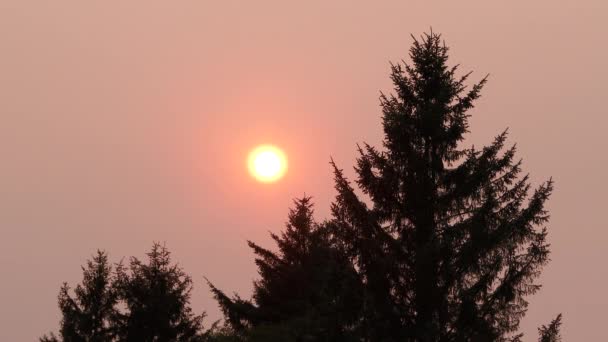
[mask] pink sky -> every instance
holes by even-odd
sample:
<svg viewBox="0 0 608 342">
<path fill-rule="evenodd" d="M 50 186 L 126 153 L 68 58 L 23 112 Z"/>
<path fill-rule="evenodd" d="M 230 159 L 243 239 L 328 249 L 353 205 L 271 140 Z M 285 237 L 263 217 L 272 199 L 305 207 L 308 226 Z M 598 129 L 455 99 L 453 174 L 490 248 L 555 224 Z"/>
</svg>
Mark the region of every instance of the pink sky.
<svg viewBox="0 0 608 342">
<path fill-rule="evenodd" d="M 608 67 L 606 1 L 470 1 L 448 2 L 408 1 L 197 1 L 49 1 L 5 0 L 0 3 L 0 266 L 0 341 L 31 341 L 58 326 L 57 292 L 63 280 L 73 284 L 81 280 L 80 265 L 99 248 L 107 250 L 115 262 L 126 256 L 143 255 L 155 240 L 166 242 L 174 257 L 195 280 L 194 309 L 209 312 L 208 324 L 221 316 L 202 278 L 206 275 L 221 288 L 248 296 L 256 270 L 246 239 L 269 245 L 268 232 L 282 229 L 292 199 L 305 193 L 315 198 L 317 219 L 327 218 L 334 193 L 329 160 L 331 155 L 351 176 L 357 142 L 381 143 L 379 90 L 390 91 L 389 62 L 406 58 L 411 39 L 432 27 L 451 45 L 452 63 L 460 63 L 463 71 L 474 70 L 472 81 L 490 73 L 490 81 L 473 113 L 468 144 L 483 145 L 507 126 L 535 183 L 553 176 L 557 188 L 549 204 L 552 216 L 549 226 L 553 257 L 540 279 L 544 289 L 534 297 L 522 326 L 528 341 L 535 341 L 537 326 L 564 312 L 563 337 L 568 341 L 606 341 L 608 232 L 605 225 L 608 116 L 604 105 Z M 251 180 L 245 164 L 248 150 L 262 142 L 282 146 L 290 160 L 289 174 L 279 182 L 268 186 Z"/>
</svg>

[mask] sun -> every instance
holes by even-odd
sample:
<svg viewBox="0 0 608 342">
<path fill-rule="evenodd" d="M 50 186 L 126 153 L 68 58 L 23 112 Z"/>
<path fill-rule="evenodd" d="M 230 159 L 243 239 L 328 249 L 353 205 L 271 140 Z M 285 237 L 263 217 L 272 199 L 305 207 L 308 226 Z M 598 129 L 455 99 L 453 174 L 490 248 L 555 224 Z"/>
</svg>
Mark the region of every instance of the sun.
<svg viewBox="0 0 608 342">
<path fill-rule="evenodd" d="M 248 167 L 251 174 L 258 181 L 265 183 L 272 183 L 282 178 L 285 174 L 287 170 L 287 159 L 282 150 L 275 146 L 271 145 L 260 145 L 251 151 L 248 158 Z"/>
</svg>

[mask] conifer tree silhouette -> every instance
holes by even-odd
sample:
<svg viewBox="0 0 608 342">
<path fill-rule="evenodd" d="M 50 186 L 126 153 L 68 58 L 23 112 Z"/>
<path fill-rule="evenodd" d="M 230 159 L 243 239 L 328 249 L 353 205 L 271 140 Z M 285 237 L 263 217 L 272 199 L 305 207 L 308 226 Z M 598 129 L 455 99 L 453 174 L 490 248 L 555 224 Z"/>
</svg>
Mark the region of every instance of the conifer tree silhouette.
<svg viewBox="0 0 608 342">
<path fill-rule="evenodd" d="M 112 272 L 112 266 L 109 264 L 107 254 L 100 250 L 83 268 L 83 282 L 74 288 L 75 297 L 71 296 L 69 292 L 70 288 L 66 283 L 62 286 L 58 297 L 59 305 L 62 315 L 59 334 L 62 341 L 69 342 L 103 342 L 113 340 L 116 332 L 114 328 L 113 321 L 117 313 L 115 305 L 118 301 L 118 294 L 113 285 L 114 279 Z M 54 335 L 41 337 L 41 342 L 49 342 L 60 340 Z"/>
<path fill-rule="evenodd" d="M 165 246 L 155 243 L 148 254 L 148 262 L 144 263 L 136 258 L 131 258 L 128 271 L 120 266 L 117 271 L 116 288 L 126 307 L 126 312 L 120 315 L 118 325 L 119 341 L 147 342 L 160 341 L 203 341 L 202 322 L 204 315 L 194 315 L 189 303 L 192 286 L 192 279 L 177 265 L 171 263 L 170 253 Z"/>
<path fill-rule="evenodd" d="M 62 315 L 59 336 L 53 334 L 42 336 L 40 342 L 109 342 L 114 341 L 161 342 L 189 342 L 208 341 L 217 330 L 213 328 L 205 332 L 202 326 L 203 315 L 194 315 L 189 303 L 192 286 L 191 278 L 176 264 L 172 264 L 169 251 L 162 245 L 155 243 L 148 255 L 148 263 L 143 263 L 136 258 L 131 258 L 128 268 L 121 263 L 113 269 L 105 252 L 98 251 L 97 255 L 83 267 L 83 282 L 74 288 L 75 297 L 71 297 L 67 283 L 62 286 L 59 296 L 59 305 Z"/>
<path fill-rule="evenodd" d="M 255 261 L 259 269 L 260 279 L 254 283 L 253 301 L 243 300 L 237 296 L 230 298 L 217 288 L 210 284 L 214 294 L 232 327 L 249 341 L 346 341 L 353 340 L 355 333 L 354 328 L 359 318 L 360 289 L 356 273 L 352 265 L 340 250 L 332 246 L 331 237 L 325 227 L 314 222 L 310 196 L 295 201 L 295 208 L 290 211 L 285 231 L 281 235 L 271 234 L 278 247 L 277 253 L 261 247 L 252 242 L 248 242 L 257 257 Z"/>
<path fill-rule="evenodd" d="M 543 326 L 539 328 L 539 342 L 560 342 L 561 340 L 560 329 L 562 317 L 561 313 L 547 326 Z"/>
<path fill-rule="evenodd" d="M 438 34 L 432 32 L 414 41 L 410 51 L 411 64 L 391 65 L 395 95 L 381 95 L 384 135 L 383 149 L 362 145 L 356 166 L 356 185 L 368 198 L 360 198 L 340 168 L 333 163 L 338 194 L 332 208 L 332 229 L 347 248 L 364 284 L 365 311 L 363 319 L 365 341 L 517 341 L 521 338 L 518 328 L 527 306 L 526 298 L 540 289 L 534 280 L 548 260 L 549 253 L 544 224 L 549 218 L 544 206 L 554 186 L 550 179 L 532 191 L 528 176 L 521 176 L 521 161 L 515 158 L 516 146 L 506 147 L 507 131 L 498 135 L 491 144 L 481 149 L 460 146 L 468 130 L 468 112 L 479 97 L 486 78 L 469 88 L 465 84 L 470 73 L 456 77 L 457 66 L 448 66 L 448 49 Z"/>
<path fill-rule="evenodd" d="M 448 49 L 438 34 L 431 32 L 414 41 L 410 51 L 411 63 L 392 65 L 393 95 L 380 95 L 384 140 L 381 149 L 365 144 L 359 147 L 354 186 L 332 159 L 337 195 L 331 208 L 332 218 L 322 223 L 314 222 L 311 197 L 298 198 L 289 214 L 285 230 L 280 234 L 270 234 L 279 249 L 274 251 L 250 242 L 261 279 L 255 281 L 252 300 L 228 296 L 209 282 L 210 287 L 226 318 L 227 326 L 203 332 L 202 315 L 195 315 L 190 306 L 191 279 L 177 264 L 172 264 L 169 251 L 158 243 L 154 244 L 145 263 L 133 257 L 127 267 L 119 263 L 114 271 L 104 252 L 99 252 L 83 268 L 83 282 L 75 288 L 73 298 L 66 283 L 61 289 L 58 300 L 62 315 L 59 337 L 53 334 L 41 338 L 41 342 L 74 341 L 193 341 L 325 341 L 398 342 L 522 341 L 519 325 L 527 310 L 527 298 L 541 287 L 535 281 L 549 258 L 546 225 L 549 217 L 544 205 L 554 188 L 551 179 L 533 189 L 528 176 L 521 174 L 522 161 L 516 158 L 516 146 L 506 146 L 507 132 L 500 133 L 488 146 L 479 149 L 461 146 L 468 130 L 469 111 L 479 97 L 487 78 L 469 88 L 465 85 L 470 73 L 457 77 L 457 66 L 448 67 Z M 549 324 L 538 329 L 540 342 L 560 342 L 561 313 Z"/>
</svg>

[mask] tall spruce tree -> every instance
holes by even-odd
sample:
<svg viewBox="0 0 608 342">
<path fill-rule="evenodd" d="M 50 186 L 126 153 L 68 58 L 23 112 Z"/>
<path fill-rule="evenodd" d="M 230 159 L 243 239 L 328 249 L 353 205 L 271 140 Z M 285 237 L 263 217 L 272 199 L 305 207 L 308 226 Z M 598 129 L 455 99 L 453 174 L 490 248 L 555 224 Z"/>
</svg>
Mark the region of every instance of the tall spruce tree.
<svg viewBox="0 0 608 342">
<path fill-rule="evenodd" d="M 468 112 L 479 97 L 486 78 L 469 88 L 465 84 L 469 75 L 456 76 L 457 66 L 448 66 L 448 49 L 439 35 L 432 32 L 414 41 L 410 51 L 411 62 L 391 66 L 395 95 L 381 95 L 384 135 L 384 149 L 378 149 L 366 144 L 360 148 L 356 168 L 356 185 L 368 198 L 360 198 L 341 170 L 334 163 L 337 197 L 332 207 L 332 229 L 347 248 L 364 285 L 364 341 L 516 341 L 520 339 L 518 328 L 527 306 L 526 297 L 536 292 L 540 286 L 534 282 L 549 255 L 544 224 L 549 219 L 544 207 L 554 185 L 550 179 L 532 191 L 528 176 L 521 176 L 521 161 L 515 158 L 516 146 L 505 147 L 507 132 L 499 134 L 491 144 L 481 149 L 461 146 L 468 129 Z"/>
<path fill-rule="evenodd" d="M 242 299 L 237 296 L 230 298 L 217 288 L 210 284 L 213 291 L 229 323 L 236 332 L 248 341 L 344 341 L 355 340 L 357 324 L 360 318 L 360 296 L 361 290 L 355 269 L 342 251 L 333 244 L 331 235 L 325 225 L 314 223 L 312 205 L 309 196 L 295 201 L 295 208 L 290 211 L 286 229 L 281 235 L 271 234 L 278 247 L 277 252 L 266 249 L 249 241 L 249 245 L 257 256 L 255 261 L 259 269 L 260 279 L 254 283 L 254 292 L 252 301 Z"/>
<path fill-rule="evenodd" d="M 44 342 L 58 341 L 71 342 L 99 342 L 112 341 L 116 333 L 113 323 L 117 312 L 115 307 L 118 301 L 118 294 L 114 287 L 114 277 L 112 273 L 112 267 L 105 252 L 99 251 L 92 259 L 88 261 L 86 267 L 82 267 L 83 271 L 83 281 L 74 288 L 74 298 L 70 294 L 70 288 L 65 282 L 61 288 L 58 298 L 59 305 L 62 315 L 59 334 L 59 339 L 53 334 L 40 338 Z"/>
<path fill-rule="evenodd" d="M 116 288 L 126 308 L 126 312 L 121 314 L 117 326 L 120 341 L 146 342 L 161 341 L 171 342 L 182 341 L 203 341 L 202 322 L 204 315 L 194 315 L 189 303 L 192 286 L 192 280 L 178 265 L 172 264 L 170 254 L 165 246 L 155 243 L 148 254 L 147 264 L 135 258 L 131 258 L 128 270 L 122 267 L 118 268 L 117 273 Z"/>
</svg>

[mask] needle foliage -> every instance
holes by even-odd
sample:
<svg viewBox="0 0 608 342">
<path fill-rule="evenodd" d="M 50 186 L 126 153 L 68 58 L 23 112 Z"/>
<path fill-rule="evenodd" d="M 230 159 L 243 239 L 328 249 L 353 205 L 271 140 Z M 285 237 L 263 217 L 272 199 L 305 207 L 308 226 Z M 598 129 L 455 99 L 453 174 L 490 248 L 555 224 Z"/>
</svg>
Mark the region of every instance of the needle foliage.
<svg viewBox="0 0 608 342">
<path fill-rule="evenodd" d="M 544 225 L 549 217 L 544 207 L 553 187 L 551 179 L 532 189 L 528 176 L 521 173 L 521 160 L 516 158 L 516 147 L 507 145 L 507 132 L 500 133 L 488 146 L 479 148 L 463 146 L 471 111 L 487 79 L 467 87 L 468 73 L 457 77 L 457 66 L 448 66 L 448 49 L 439 35 L 432 32 L 414 41 L 410 51 L 410 62 L 393 65 L 391 74 L 395 94 L 381 96 L 384 135 L 383 148 L 376 148 L 366 144 L 359 148 L 355 185 L 349 182 L 342 171 L 334 164 L 337 197 L 332 207 L 334 232 L 346 247 L 364 286 L 363 339 L 367 341 L 514 341 L 520 339 L 519 324 L 526 311 L 528 297 L 541 287 L 534 281 L 548 260 L 549 252 Z M 365 196 L 358 196 L 354 189 L 359 189 Z"/>
<path fill-rule="evenodd" d="M 395 91 L 380 97 L 384 138 L 381 148 L 365 144 L 359 146 L 353 182 L 332 159 L 337 196 L 331 206 L 331 218 L 320 223 L 313 218 L 313 205 L 310 197 L 299 198 L 289 213 L 285 229 L 280 233 L 270 233 L 276 245 L 269 249 L 249 241 L 259 273 L 250 300 L 227 294 L 209 282 L 212 292 L 224 314 L 226 324 L 203 332 L 201 316 L 194 315 L 189 303 L 193 280 L 172 262 L 165 246 L 154 244 L 146 263 L 133 258 L 127 268 L 119 264 L 114 271 L 101 251 L 84 267 L 84 278 L 72 297 L 67 284 L 61 288 L 59 304 L 63 317 L 59 336 L 44 336 L 40 341 L 265 341 L 452 342 L 521 341 L 520 323 L 527 310 L 528 298 L 540 289 L 537 279 L 549 259 L 546 224 L 549 218 L 545 205 L 553 189 L 552 179 L 533 186 L 516 154 L 516 147 L 507 143 L 507 131 L 500 133 L 484 147 L 465 146 L 470 114 L 488 78 L 468 85 L 469 73 L 459 76 L 458 67 L 448 64 L 448 48 L 438 34 L 431 32 L 413 41 L 408 62 L 392 65 L 391 76 Z M 562 318 L 559 314 L 550 324 L 539 328 L 539 342 L 559 342 Z"/>
</svg>

